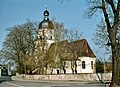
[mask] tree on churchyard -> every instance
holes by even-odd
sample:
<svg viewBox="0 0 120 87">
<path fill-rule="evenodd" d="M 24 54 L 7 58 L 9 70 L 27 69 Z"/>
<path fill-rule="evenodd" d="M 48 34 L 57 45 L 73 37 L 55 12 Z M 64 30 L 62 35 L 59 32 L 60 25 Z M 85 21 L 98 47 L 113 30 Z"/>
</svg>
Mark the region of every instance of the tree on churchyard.
<svg viewBox="0 0 120 87">
<path fill-rule="evenodd" d="M 88 9 L 86 14 L 88 18 L 90 18 L 96 13 L 102 13 L 103 15 L 103 17 L 101 23 L 98 25 L 97 30 L 98 30 L 97 32 L 97 36 L 96 40 L 98 44 L 103 45 L 106 47 L 107 45 L 110 47 L 112 55 L 112 77 L 111 86 L 113 86 L 118 87 L 120 84 L 120 46 L 119 42 L 120 38 L 119 40 L 120 32 L 119 34 L 120 26 L 120 0 L 86 0 L 88 3 Z M 107 49 L 109 49 L 108 46 Z M 106 43 L 106 46 L 105 45 Z"/>
<path fill-rule="evenodd" d="M 96 61 L 96 73 L 104 73 L 104 62 L 98 59 Z"/>
<path fill-rule="evenodd" d="M 23 73 L 27 73 L 28 70 L 30 73 L 30 69 L 33 64 L 34 66 L 34 62 L 32 58 L 33 58 L 34 46 L 35 31 L 36 27 L 36 23 L 32 22 L 28 20 L 28 21 L 20 25 L 16 25 L 12 27 L 8 28 L 7 29 L 8 33 L 6 37 L 4 42 L 3 43 L 3 47 L 1 51 L 0 50 L 0 55 L 1 57 L 6 59 L 10 61 L 14 61 L 16 64 L 17 72 L 22 74 Z"/>
</svg>

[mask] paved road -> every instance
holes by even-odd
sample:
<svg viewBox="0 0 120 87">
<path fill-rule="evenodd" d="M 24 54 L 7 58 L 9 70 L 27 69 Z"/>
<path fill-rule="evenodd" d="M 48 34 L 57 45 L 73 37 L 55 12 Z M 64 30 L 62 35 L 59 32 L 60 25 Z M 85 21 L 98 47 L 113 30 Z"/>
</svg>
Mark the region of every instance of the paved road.
<svg viewBox="0 0 120 87">
<path fill-rule="evenodd" d="M 0 83 L 0 87 L 105 87 L 105 85 L 101 83 L 88 83 L 82 82 L 68 81 L 3 81 L 5 82 Z"/>
</svg>

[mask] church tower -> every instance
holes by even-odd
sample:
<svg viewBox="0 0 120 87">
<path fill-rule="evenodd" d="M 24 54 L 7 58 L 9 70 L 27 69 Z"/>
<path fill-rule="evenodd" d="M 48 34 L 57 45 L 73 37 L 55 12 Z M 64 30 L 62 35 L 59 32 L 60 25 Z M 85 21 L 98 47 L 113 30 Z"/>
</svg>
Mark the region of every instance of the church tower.
<svg viewBox="0 0 120 87">
<path fill-rule="evenodd" d="M 43 41 L 44 40 L 48 47 L 52 44 L 50 43 L 54 43 L 55 39 L 54 34 L 54 26 L 52 22 L 51 20 L 50 22 L 49 15 L 49 11 L 47 9 L 47 7 L 43 13 L 44 17 L 44 19 L 39 23 L 38 32 L 37 38 L 41 41 Z"/>
<path fill-rule="evenodd" d="M 44 72 L 44 59 L 46 55 L 45 55 L 49 48 L 51 44 L 55 42 L 54 31 L 54 24 L 53 24 L 51 20 L 50 22 L 49 15 L 49 11 L 46 9 L 48 8 L 46 8 L 43 13 L 44 17 L 42 21 L 40 22 L 37 30 L 37 34 L 35 42 L 35 54 L 34 52 L 35 57 L 35 61 L 36 65 L 41 64 L 42 67 L 38 69 L 38 73 L 43 74 Z"/>
</svg>

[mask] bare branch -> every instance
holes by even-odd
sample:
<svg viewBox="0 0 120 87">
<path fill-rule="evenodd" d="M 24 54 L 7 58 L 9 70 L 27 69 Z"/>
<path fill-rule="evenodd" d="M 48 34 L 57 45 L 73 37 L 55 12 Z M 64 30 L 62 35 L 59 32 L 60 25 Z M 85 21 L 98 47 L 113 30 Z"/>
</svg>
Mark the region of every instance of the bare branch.
<svg viewBox="0 0 120 87">
<path fill-rule="evenodd" d="M 113 1 L 115 0 L 106 0 L 106 2 L 108 2 L 112 9 L 114 16 L 116 13 L 116 9 Z"/>
<path fill-rule="evenodd" d="M 109 34 L 111 34 L 111 27 L 110 22 L 107 11 L 106 10 L 105 6 L 105 2 L 106 1 L 102 0 L 102 9 L 105 19 L 105 21 L 107 25 L 107 29 Z"/>
</svg>

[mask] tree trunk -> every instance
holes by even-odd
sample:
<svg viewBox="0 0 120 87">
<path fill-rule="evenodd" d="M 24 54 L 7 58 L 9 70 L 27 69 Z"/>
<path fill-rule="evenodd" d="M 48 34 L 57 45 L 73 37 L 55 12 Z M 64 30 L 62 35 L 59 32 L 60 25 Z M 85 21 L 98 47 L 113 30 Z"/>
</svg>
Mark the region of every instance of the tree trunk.
<svg viewBox="0 0 120 87">
<path fill-rule="evenodd" d="M 114 85 L 116 87 L 120 86 L 120 60 L 119 56 L 120 58 L 119 49 L 119 45 L 117 44 L 114 46 L 112 46 L 112 59 L 113 63 L 111 64 L 113 64 L 112 75 L 112 85 Z"/>
</svg>

